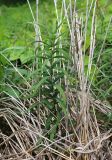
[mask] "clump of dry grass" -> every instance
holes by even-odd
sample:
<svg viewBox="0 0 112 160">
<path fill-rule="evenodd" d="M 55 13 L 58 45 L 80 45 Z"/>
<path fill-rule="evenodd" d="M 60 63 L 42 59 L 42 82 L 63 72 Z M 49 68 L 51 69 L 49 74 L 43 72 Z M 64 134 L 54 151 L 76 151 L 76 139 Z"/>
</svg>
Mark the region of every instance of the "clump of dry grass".
<svg viewBox="0 0 112 160">
<path fill-rule="evenodd" d="M 106 130 L 103 127 L 104 123 L 105 123 L 102 119 L 100 120 L 97 119 L 96 112 L 101 113 L 102 116 L 106 115 L 112 111 L 110 106 L 102 102 L 98 99 L 95 99 L 91 89 L 92 78 L 91 81 L 88 80 L 91 72 L 93 58 L 94 56 L 95 43 L 96 27 L 96 1 L 93 1 L 90 6 L 90 8 L 87 8 L 87 14 L 85 23 L 84 25 L 83 17 L 79 17 L 76 8 L 76 0 L 73 5 L 70 0 L 69 6 L 67 6 L 65 0 L 63 0 L 62 3 L 61 13 L 64 13 L 64 17 L 67 21 L 68 26 L 70 34 L 70 52 L 72 59 L 72 65 L 68 63 L 69 67 L 76 71 L 76 76 L 78 83 L 72 90 L 69 86 L 69 82 L 65 76 L 66 89 L 65 89 L 67 101 L 68 101 L 69 105 L 68 115 L 63 115 L 59 128 L 60 128 L 54 141 L 50 140 L 47 135 L 44 131 L 45 124 L 45 120 L 49 111 L 45 111 L 40 108 L 33 113 L 29 112 L 28 111 L 26 106 L 31 106 L 33 100 L 27 100 L 23 102 L 19 99 L 13 97 L 7 98 L 1 98 L 0 117 L 5 125 L 10 132 L 8 133 L 1 128 L 0 135 L 0 160 L 8 160 L 12 159 L 19 160 L 59 160 L 96 160 L 100 159 L 103 160 L 112 160 L 112 146 L 111 142 L 112 134 L 112 129 Z M 86 75 L 84 69 L 84 63 L 85 49 L 83 50 L 82 42 L 86 43 L 87 26 L 90 9 L 93 13 L 91 24 L 90 48 L 89 53 L 89 57 L 88 70 Z M 57 7 L 57 1 L 54 0 L 57 18 L 59 24 L 62 23 L 62 17 L 59 15 Z M 59 35 L 61 31 L 61 25 L 58 31 L 57 30 L 57 35 Z M 60 37 L 60 46 L 63 47 L 62 43 Z M 68 120 L 70 121 L 70 125 L 68 124 Z M 38 101 L 42 99 L 39 98 Z M 104 46 L 105 39 L 103 44 Z M 94 72 L 93 75 L 94 78 Z"/>
<path fill-rule="evenodd" d="M 101 129 L 102 122 L 97 122 L 96 116 L 94 112 L 91 115 L 88 109 L 88 111 L 84 118 L 84 114 L 83 108 L 76 113 L 76 103 L 74 103 L 74 97 L 73 93 L 69 93 L 69 97 L 73 103 L 68 117 L 72 121 L 73 119 L 78 123 L 75 125 L 71 122 L 71 130 L 69 127 L 65 127 L 64 132 L 66 132 L 66 136 L 63 136 L 57 133 L 57 138 L 53 142 L 47 137 L 42 128 L 43 120 L 39 119 L 38 114 L 40 113 L 35 114 L 26 112 L 26 107 L 14 99 L 9 104 L 9 101 L 5 100 L 1 103 L 3 108 L 0 109 L 0 118 L 5 125 L 5 129 L 3 132 L 3 128 L 1 128 L 0 137 L 0 146 L 1 160 L 5 159 L 9 160 L 10 159 L 20 160 L 27 159 L 33 160 L 34 159 L 63 159 L 67 160 L 82 159 L 111 159 L 112 154 L 111 149 L 111 142 L 112 130 L 105 131 Z M 88 99 L 86 96 L 85 98 L 87 101 L 86 106 L 91 108 L 94 111 L 95 109 L 102 106 L 104 114 L 105 114 L 111 110 L 101 103 L 95 102 L 89 95 Z M 82 99 L 83 96 L 79 92 L 78 96 Z M 45 116 L 43 112 L 43 116 L 42 114 L 43 111 L 39 111 L 41 112 L 41 118 Z M 83 120 L 87 118 L 86 122 Z"/>
</svg>

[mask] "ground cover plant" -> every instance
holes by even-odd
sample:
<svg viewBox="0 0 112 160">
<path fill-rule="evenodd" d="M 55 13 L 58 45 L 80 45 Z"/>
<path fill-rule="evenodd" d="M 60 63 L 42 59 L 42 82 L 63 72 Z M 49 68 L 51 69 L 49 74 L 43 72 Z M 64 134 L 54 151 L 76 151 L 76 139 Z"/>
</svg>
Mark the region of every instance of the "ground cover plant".
<svg viewBox="0 0 112 160">
<path fill-rule="evenodd" d="M 74 1 L 70 0 L 54 1 L 32 1 L 27 0 L 26 4 L 5 6 L 4 4 L 0 8 L 0 17 L 1 15 L 0 28 L 1 32 L 0 37 L 0 159 L 31 160 L 104 160 L 112 160 L 112 154 L 112 88 L 112 46 L 111 42 L 112 35 L 111 31 L 112 23 L 111 14 L 112 12 L 111 1 L 102 1 L 92 0 Z"/>
</svg>

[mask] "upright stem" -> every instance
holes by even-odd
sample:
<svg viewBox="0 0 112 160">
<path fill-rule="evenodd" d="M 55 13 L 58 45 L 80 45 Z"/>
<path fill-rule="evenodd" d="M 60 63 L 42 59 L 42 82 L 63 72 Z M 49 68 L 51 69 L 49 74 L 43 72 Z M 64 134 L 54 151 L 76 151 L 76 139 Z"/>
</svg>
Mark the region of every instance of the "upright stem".
<svg viewBox="0 0 112 160">
<path fill-rule="evenodd" d="M 39 34 L 38 21 L 38 8 L 39 0 L 36 0 L 36 13 L 35 26 L 36 35 L 35 38 L 36 43 L 35 44 L 35 49 L 37 49 L 38 45 L 39 38 Z"/>
</svg>

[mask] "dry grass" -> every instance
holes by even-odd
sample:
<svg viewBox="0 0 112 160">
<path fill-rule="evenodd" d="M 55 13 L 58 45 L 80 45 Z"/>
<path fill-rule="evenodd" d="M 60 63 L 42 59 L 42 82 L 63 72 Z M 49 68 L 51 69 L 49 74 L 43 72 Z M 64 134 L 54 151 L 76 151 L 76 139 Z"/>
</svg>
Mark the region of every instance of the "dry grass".
<svg viewBox="0 0 112 160">
<path fill-rule="evenodd" d="M 27 159 L 37 159 L 41 160 L 46 159 L 61 159 L 70 160 L 79 159 L 77 160 L 84 159 L 92 160 L 97 159 L 106 159 L 111 160 L 112 156 L 111 143 L 112 130 L 104 131 L 102 128 L 104 122 L 97 122 L 95 114 L 95 108 L 102 108 L 101 112 L 105 114 L 111 110 L 106 106 L 102 104 L 98 101 L 95 102 L 91 97 L 85 97 L 86 107 L 88 107 L 87 114 L 86 114 L 84 108 L 81 108 L 76 114 L 76 105 L 73 93 L 69 93 L 69 97 L 73 103 L 68 118 L 77 120 L 77 125 L 71 124 L 72 128 L 65 128 L 63 132 L 66 132 L 66 136 L 62 137 L 57 132 L 57 139 L 53 141 L 49 140 L 42 130 L 41 126 L 44 125 L 42 120 L 38 118 L 38 113 L 34 115 L 35 114 L 25 112 L 26 108 L 23 104 L 19 104 L 15 99 L 11 100 L 13 102 L 5 101 L 1 102 L 3 108 L 0 110 L 0 114 L 1 124 L 5 126 L 5 130 L 2 129 L 0 133 L 0 146 L 1 160 L 10 159 L 20 160 Z M 78 95 L 82 100 L 84 94 L 79 93 Z M 91 115 L 90 111 L 90 107 L 93 112 Z M 43 116 L 41 112 L 41 114 L 41 119 Z M 84 118 L 84 113 L 85 113 L 85 117 Z M 72 133 L 69 132 L 72 130 Z"/>
</svg>

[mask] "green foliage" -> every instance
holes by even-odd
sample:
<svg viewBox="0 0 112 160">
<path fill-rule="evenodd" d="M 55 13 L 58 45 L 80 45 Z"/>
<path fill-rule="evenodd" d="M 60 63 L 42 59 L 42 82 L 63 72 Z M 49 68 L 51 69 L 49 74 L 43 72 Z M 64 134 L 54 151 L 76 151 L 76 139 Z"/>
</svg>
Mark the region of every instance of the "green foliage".
<svg viewBox="0 0 112 160">
<path fill-rule="evenodd" d="M 48 134 L 51 140 L 53 140 L 56 135 L 56 129 L 57 131 L 61 120 L 63 116 L 63 114 L 66 114 L 66 99 L 64 91 L 64 82 L 60 84 L 61 81 L 64 81 L 64 70 L 62 66 L 62 65 L 67 63 L 67 57 L 64 50 L 61 48 L 59 48 L 59 38 L 56 38 L 56 33 L 52 35 L 52 39 L 48 42 L 49 43 L 44 45 L 44 51 L 41 51 L 41 49 L 37 49 L 39 50 L 37 60 L 38 58 L 38 70 L 41 70 L 43 63 L 44 65 L 43 70 L 39 73 L 38 74 L 39 79 L 38 80 L 36 83 L 31 89 L 33 93 L 30 94 L 36 96 L 39 94 L 40 94 L 41 98 L 41 105 L 39 105 L 45 107 L 50 111 L 48 114 L 48 118 L 46 119 L 46 123 L 45 127 L 48 131 Z"/>
<path fill-rule="evenodd" d="M 26 2 L 26 0 L 1 0 L 0 3 L 0 5 L 7 5 L 8 6 L 13 5 L 22 4 Z"/>
</svg>

